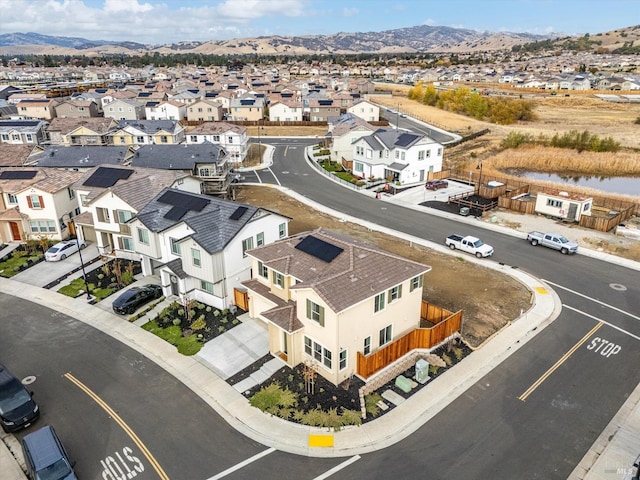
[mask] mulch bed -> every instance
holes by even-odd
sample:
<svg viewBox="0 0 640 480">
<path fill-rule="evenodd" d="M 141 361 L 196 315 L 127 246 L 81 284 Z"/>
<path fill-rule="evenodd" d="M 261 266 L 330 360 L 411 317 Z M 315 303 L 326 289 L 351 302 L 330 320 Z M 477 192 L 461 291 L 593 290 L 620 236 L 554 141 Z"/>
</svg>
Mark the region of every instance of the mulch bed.
<svg viewBox="0 0 640 480">
<path fill-rule="evenodd" d="M 291 391 L 298 394 L 298 404 L 297 408 L 306 412 L 314 409 L 319 406 L 322 410 L 327 411 L 332 408 L 340 409 L 340 407 L 351 410 L 360 410 L 360 404 L 358 390 L 365 384 L 362 380 L 355 376 L 349 381 L 337 386 L 334 385 L 319 375 L 315 378 L 315 388 L 313 394 L 307 394 L 304 375 L 304 365 L 300 364 L 294 368 L 283 367 L 265 382 L 242 393 L 245 397 L 249 399 L 262 388 L 276 382 L 283 388 L 287 388 Z M 384 385 L 375 392 L 381 395 L 385 390 L 391 390 L 406 399 L 428 386 L 430 382 L 473 352 L 464 342 L 456 341 L 455 346 L 461 349 L 462 353 L 460 360 L 444 346 L 437 349 L 431 353 L 440 357 L 445 353 L 451 360 L 451 365 L 447 367 L 441 367 L 436 372 L 429 372 L 430 380 L 423 384 L 417 383 L 416 387 L 406 393 L 395 386 L 395 379 Z M 248 377 L 259 368 L 274 357 L 268 354 L 226 380 L 228 384 L 233 385 Z M 402 373 L 407 379 L 415 379 L 415 366 L 412 366 Z M 393 409 L 394 405 L 384 399 L 389 408 L 387 412 Z M 374 420 L 369 414 L 363 423 Z M 381 411 L 379 416 L 385 413 L 385 411 Z"/>
<path fill-rule="evenodd" d="M 160 327 L 165 328 L 175 325 L 173 320 L 180 321 L 177 325 L 181 328 L 183 336 L 196 335 L 201 335 L 200 339 L 204 342 L 208 341 L 228 331 L 242 322 L 237 317 L 245 313 L 242 309 L 230 310 L 226 309 L 222 310 L 195 301 L 191 306 L 191 317 L 187 319 L 187 310 L 183 305 L 178 302 L 174 302 L 166 308 L 154 319 Z"/>
<path fill-rule="evenodd" d="M 427 201 L 419 204 L 419 205 L 455 214 L 459 214 L 461 205 L 439 201 Z M 481 205 L 490 205 L 493 200 L 484 198 L 476 195 L 472 195 L 464 199 Z M 483 217 L 483 211 L 476 208 L 470 208 L 469 216 L 476 217 Z"/>
</svg>

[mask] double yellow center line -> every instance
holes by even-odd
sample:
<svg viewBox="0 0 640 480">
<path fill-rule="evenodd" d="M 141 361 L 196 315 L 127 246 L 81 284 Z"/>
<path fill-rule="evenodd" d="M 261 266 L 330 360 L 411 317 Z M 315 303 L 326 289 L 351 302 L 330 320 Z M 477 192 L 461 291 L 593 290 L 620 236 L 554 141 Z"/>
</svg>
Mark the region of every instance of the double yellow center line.
<svg viewBox="0 0 640 480">
<path fill-rule="evenodd" d="M 517 398 L 524 402 L 531 393 L 543 382 L 563 363 L 581 346 L 600 328 L 605 324 L 600 322 L 599 322 L 580 340 L 537 380 L 522 394 Z"/>
<path fill-rule="evenodd" d="M 138 447 L 150 463 L 162 480 L 169 480 L 169 478 L 160 465 L 140 439 L 135 433 L 121 418 L 118 414 L 95 393 L 71 374 L 67 373 L 63 376 L 73 383 L 90 397 L 114 419 Z"/>
</svg>

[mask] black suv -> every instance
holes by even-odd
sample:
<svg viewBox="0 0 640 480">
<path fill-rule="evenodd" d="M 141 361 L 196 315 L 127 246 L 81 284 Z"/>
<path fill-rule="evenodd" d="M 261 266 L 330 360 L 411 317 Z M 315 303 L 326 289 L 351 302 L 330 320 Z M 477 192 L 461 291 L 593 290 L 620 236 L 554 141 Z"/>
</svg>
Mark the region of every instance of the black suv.
<svg viewBox="0 0 640 480">
<path fill-rule="evenodd" d="M 23 384 L 0 363 L 0 422 L 5 432 L 13 432 L 27 427 L 37 420 L 40 414 L 39 408 L 32 397 L 32 392 L 27 391 Z"/>
<path fill-rule="evenodd" d="M 112 307 L 115 313 L 122 315 L 132 314 L 136 309 L 154 299 L 160 298 L 162 295 L 162 288 L 158 285 L 146 285 L 138 287 L 133 287 L 123 293 L 113 302 Z"/>
</svg>

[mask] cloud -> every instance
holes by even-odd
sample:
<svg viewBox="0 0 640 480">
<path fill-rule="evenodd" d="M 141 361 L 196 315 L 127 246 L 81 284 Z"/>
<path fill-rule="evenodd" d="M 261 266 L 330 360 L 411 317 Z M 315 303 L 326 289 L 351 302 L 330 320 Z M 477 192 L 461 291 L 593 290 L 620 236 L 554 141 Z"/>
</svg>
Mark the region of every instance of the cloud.
<svg viewBox="0 0 640 480">
<path fill-rule="evenodd" d="M 150 11 L 154 9 L 154 6 L 148 3 L 139 4 L 137 0 L 105 0 L 104 5 L 104 12 L 109 13 L 119 13 L 124 12 L 137 14 Z"/>
<path fill-rule="evenodd" d="M 432 26 L 433 26 L 437 25 L 436 21 L 433 19 L 430 18 L 422 22 L 423 25 Z"/>
<path fill-rule="evenodd" d="M 350 17 L 358 15 L 359 11 L 357 8 L 344 8 L 342 12 L 342 15 L 346 17 Z"/>
</svg>

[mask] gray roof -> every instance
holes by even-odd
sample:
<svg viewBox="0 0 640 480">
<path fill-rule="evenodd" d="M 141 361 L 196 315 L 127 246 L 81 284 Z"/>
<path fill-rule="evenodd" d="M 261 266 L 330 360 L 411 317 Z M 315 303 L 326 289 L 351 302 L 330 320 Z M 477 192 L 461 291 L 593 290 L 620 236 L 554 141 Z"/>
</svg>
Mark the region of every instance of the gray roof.
<svg viewBox="0 0 640 480">
<path fill-rule="evenodd" d="M 386 129 L 382 128 L 375 131 L 370 137 L 373 137 L 387 149 L 391 150 L 395 148 L 407 148 L 414 144 L 424 137 L 424 135 L 395 129 Z M 376 144 L 377 143 L 373 143 L 372 146 Z"/>
<path fill-rule="evenodd" d="M 16 130 L 23 133 L 30 133 L 35 134 L 39 131 L 47 126 L 49 124 L 47 122 L 40 120 L 0 120 L 0 133 L 6 133 Z"/>
<path fill-rule="evenodd" d="M 202 164 L 225 163 L 226 151 L 219 145 L 206 142 L 201 144 L 157 145 L 149 145 L 141 146 L 135 153 L 131 159 L 131 166 L 177 170 L 188 170 L 193 171 L 197 164 Z"/>
<path fill-rule="evenodd" d="M 129 155 L 129 147 L 109 146 L 71 146 L 67 147 L 59 146 L 51 146 L 35 154 L 29 160 L 34 161 L 41 167 L 74 168 L 89 168 L 101 165 L 116 165 L 123 164 Z"/>
<path fill-rule="evenodd" d="M 175 206 L 162 202 L 158 200 L 166 192 L 173 189 L 165 188 L 139 211 L 136 217 L 141 222 L 150 230 L 154 232 L 161 232 L 176 225 L 184 223 L 190 227 L 194 232 L 190 237 L 205 249 L 210 254 L 223 250 L 226 246 L 239 232 L 249 222 L 262 210 L 258 207 L 210 196 L 180 191 L 180 195 L 186 200 L 193 199 L 202 199 L 208 202 L 200 211 L 188 210 L 181 218 L 174 220 L 166 218 L 167 213 Z M 246 212 L 237 220 L 230 220 L 231 215 L 240 207 L 246 207 Z"/>
<path fill-rule="evenodd" d="M 174 120 L 121 120 L 118 122 L 117 129 L 119 130 L 124 128 L 130 126 L 147 134 L 152 135 L 159 131 L 163 130 L 169 132 L 173 132 L 177 131 L 179 123 Z"/>
</svg>

